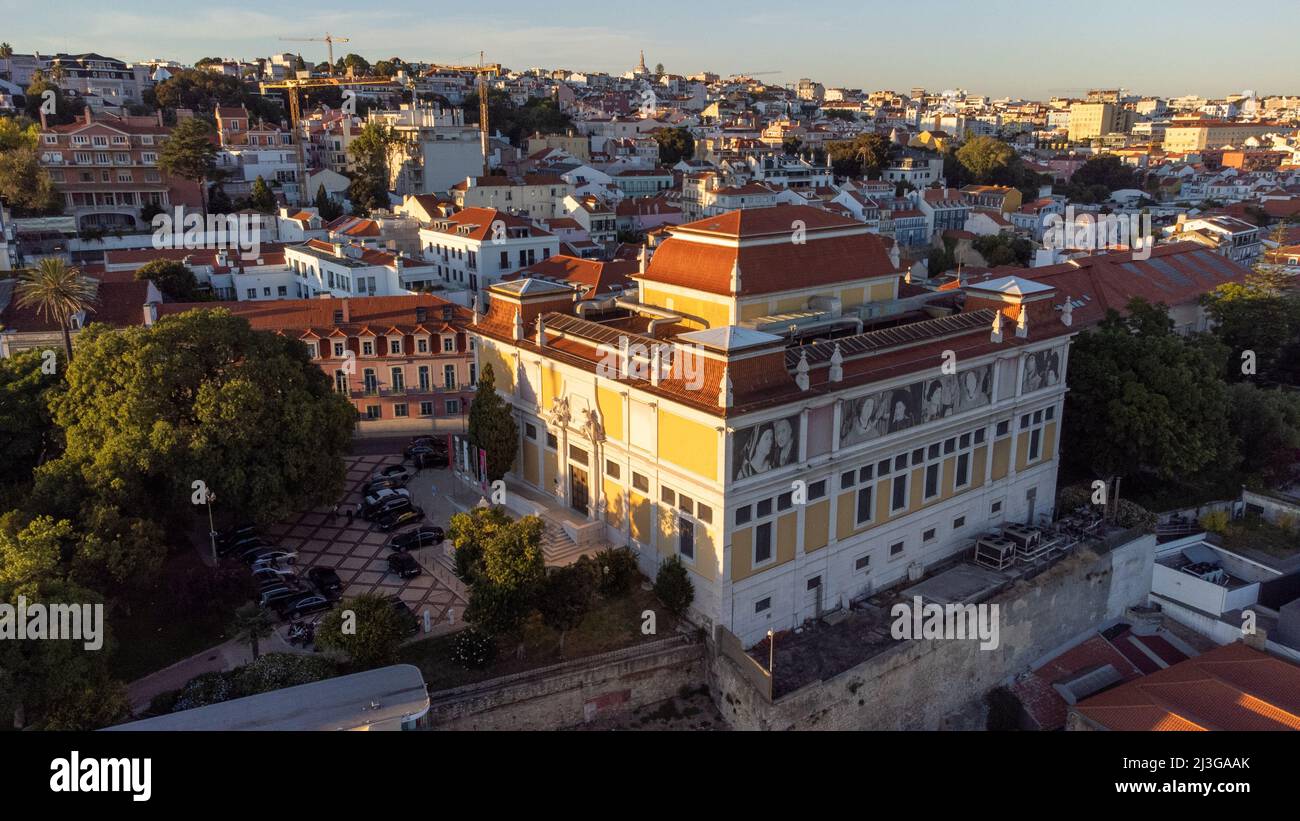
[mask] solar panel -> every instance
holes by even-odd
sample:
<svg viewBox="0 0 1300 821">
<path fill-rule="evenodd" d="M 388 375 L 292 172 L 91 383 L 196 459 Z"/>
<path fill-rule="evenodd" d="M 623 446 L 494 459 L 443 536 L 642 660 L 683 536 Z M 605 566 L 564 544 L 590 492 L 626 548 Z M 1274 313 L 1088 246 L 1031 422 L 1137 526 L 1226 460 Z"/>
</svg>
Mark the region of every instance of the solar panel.
<svg viewBox="0 0 1300 821">
<path fill-rule="evenodd" d="M 787 367 L 793 368 L 797 366 L 801 353 L 806 353 L 810 365 L 827 362 L 831 359 L 837 344 L 842 356 L 846 358 L 919 342 L 932 340 L 965 333 L 980 327 L 991 327 L 996 310 L 982 309 L 976 311 L 912 323 L 891 328 L 883 329 L 788 350 L 786 354 Z"/>
</svg>

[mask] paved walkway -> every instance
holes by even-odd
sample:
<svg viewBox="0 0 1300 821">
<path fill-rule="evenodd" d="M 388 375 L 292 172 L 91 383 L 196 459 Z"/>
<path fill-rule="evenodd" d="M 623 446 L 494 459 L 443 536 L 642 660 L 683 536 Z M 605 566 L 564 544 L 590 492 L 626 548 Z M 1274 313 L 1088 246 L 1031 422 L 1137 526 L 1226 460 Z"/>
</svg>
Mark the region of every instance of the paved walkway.
<svg viewBox="0 0 1300 821">
<path fill-rule="evenodd" d="M 127 686 L 128 701 L 132 710 L 137 713 L 147 707 L 153 698 L 165 692 L 179 689 L 192 679 L 204 673 L 226 671 L 253 661 L 251 650 L 247 643 L 234 640 L 230 640 L 135 681 Z M 306 652 L 300 648 L 292 647 L 283 637 L 283 627 L 270 637 L 260 642 L 259 649 L 262 654 L 288 652 Z"/>
</svg>

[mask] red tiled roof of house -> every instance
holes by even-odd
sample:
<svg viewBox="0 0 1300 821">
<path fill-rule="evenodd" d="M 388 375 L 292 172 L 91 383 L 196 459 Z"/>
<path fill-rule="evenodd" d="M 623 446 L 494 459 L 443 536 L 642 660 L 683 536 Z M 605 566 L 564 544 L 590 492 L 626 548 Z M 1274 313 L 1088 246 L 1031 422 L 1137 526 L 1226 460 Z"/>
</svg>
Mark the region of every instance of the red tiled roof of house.
<svg viewBox="0 0 1300 821">
<path fill-rule="evenodd" d="M 896 273 L 883 243 L 861 223 L 819 208 L 803 206 L 783 206 L 734 212 L 670 229 L 670 236 L 659 245 L 643 278 L 648 281 L 674 285 L 721 295 L 732 294 L 731 273 L 734 265 L 739 264 L 742 295 L 769 293 L 888 275 Z M 804 222 L 805 240 L 801 245 L 793 241 L 744 244 L 746 238 L 793 235 L 798 221 Z M 739 246 L 691 240 L 702 235 L 725 236 L 740 240 Z M 861 230 L 836 236 L 818 236 L 823 233 L 848 228 Z"/>
<path fill-rule="evenodd" d="M 435 333 L 445 322 L 443 315 L 444 305 L 452 308 L 452 326 L 461 331 L 472 318 L 472 313 L 467 309 L 432 294 L 412 294 L 397 296 L 302 299 L 179 303 L 167 303 L 159 306 L 159 316 L 178 314 L 194 309 L 225 309 L 248 320 L 253 329 L 276 331 L 313 331 L 319 336 L 325 336 L 337 329 L 354 336 L 368 328 L 376 335 L 382 335 L 394 328 L 406 334 L 414 333 L 420 327 Z M 342 310 L 343 302 L 347 302 L 348 322 L 337 325 L 334 321 L 335 310 Z M 427 309 L 424 321 L 418 319 L 416 309 L 421 307 Z"/>
<path fill-rule="evenodd" d="M 494 223 L 500 222 L 508 228 L 527 228 L 531 237 L 550 236 L 547 232 L 535 226 L 528 220 L 493 208 L 471 207 L 458 212 L 444 219 L 436 219 L 431 230 L 462 236 L 481 241 L 488 239 L 492 232 Z M 458 229 L 462 226 L 470 226 L 468 233 L 461 233 Z M 448 227 L 442 228 L 443 223 Z"/>
<path fill-rule="evenodd" d="M 101 281 L 97 280 L 96 295 L 86 316 L 86 324 L 105 323 L 117 329 L 144 324 L 143 307 L 148 300 L 148 290 L 150 283 L 146 281 L 122 280 L 115 278 Z M 40 314 L 35 307 L 20 307 L 16 293 L 11 295 L 8 304 L 0 314 L 0 328 L 7 332 L 21 332 L 38 333 L 59 331 L 59 324 L 52 319 Z"/>
<path fill-rule="evenodd" d="M 636 260 L 599 261 L 561 254 L 553 256 L 504 277 L 507 281 L 522 278 L 537 277 L 560 281 L 579 287 L 582 298 L 588 298 L 607 293 L 614 289 L 630 287 L 632 283 L 627 276 L 636 272 L 639 264 Z"/>
<path fill-rule="evenodd" d="M 1128 731 L 1173 730 L 1300 730 L 1300 666 L 1257 650 L 1237 641 L 1103 692 L 1079 703 L 1074 709 L 1083 718 L 1106 729 Z"/>
</svg>

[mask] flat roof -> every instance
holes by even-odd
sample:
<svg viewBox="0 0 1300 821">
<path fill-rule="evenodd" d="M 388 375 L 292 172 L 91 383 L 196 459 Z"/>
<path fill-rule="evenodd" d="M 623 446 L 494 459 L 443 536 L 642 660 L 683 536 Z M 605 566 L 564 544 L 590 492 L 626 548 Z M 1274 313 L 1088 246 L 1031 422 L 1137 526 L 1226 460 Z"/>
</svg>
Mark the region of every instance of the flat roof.
<svg viewBox="0 0 1300 821">
<path fill-rule="evenodd" d="M 378 725 L 400 726 L 401 720 L 418 718 L 427 711 L 430 704 L 426 685 L 418 666 L 399 664 L 282 689 L 106 728 L 107 731 L 233 731 L 247 730 L 274 731 L 355 730 Z"/>
</svg>

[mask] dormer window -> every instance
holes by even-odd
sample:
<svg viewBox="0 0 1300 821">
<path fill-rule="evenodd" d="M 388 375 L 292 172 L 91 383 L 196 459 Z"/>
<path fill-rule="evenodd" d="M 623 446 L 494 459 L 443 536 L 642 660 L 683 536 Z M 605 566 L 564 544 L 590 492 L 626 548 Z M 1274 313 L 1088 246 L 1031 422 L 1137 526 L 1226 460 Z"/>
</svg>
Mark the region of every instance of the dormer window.
<svg viewBox="0 0 1300 821">
<path fill-rule="evenodd" d="M 451 336 L 444 336 L 442 340 L 443 346 L 443 352 L 450 353 L 455 353 L 456 347 L 455 338 Z"/>
<path fill-rule="evenodd" d="M 393 355 L 398 355 L 402 354 L 402 341 L 401 337 L 389 337 L 389 352 Z"/>
<path fill-rule="evenodd" d="M 318 359 L 318 347 L 316 342 L 310 342 L 306 344 L 310 359 Z"/>
<path fill-rule="evenodd" d="M 416 349 L 418 353 L 424 354 L 429 352 L 429 341 L 427 337 L 420 336 L 416 340 Z"/>
<path fill-rule="evenodd" d="M 361 345 L 362 347 L 362 354 L 366 356 L 374 356 L 375 352 L 374 339 L 367 339 L 362 341 Z"/>
</svg>

